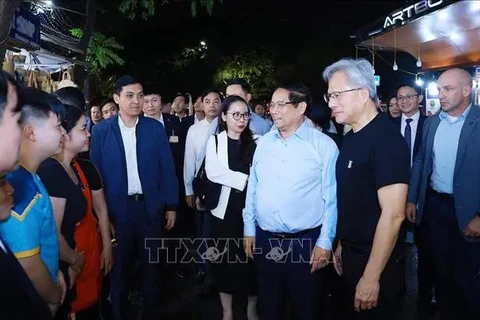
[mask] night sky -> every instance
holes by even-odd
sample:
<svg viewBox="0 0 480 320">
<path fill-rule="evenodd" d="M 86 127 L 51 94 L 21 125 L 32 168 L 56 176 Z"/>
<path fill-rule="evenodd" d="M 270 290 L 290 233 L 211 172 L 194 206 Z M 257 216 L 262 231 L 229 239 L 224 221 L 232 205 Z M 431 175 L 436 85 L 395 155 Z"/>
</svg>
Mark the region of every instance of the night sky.
<svg viewBox="0 0 480 320">
<path fill-rule="evenodd" d="M 406 5 L 406 1 L 337 1 L 297 0 L 293 1 L 279 0 L 227 0 L 215 4 L 213 16 L 209 16 L 204 9 L 200 8 L 197 18 L 192 18 L 188 1 L 174 1 L 170 4 L 157 7 L 156 15 L 145 21 L 140 18 L 130 22 L 119 13 L 114 1 L 99 1 L 103 12 L 98 15 L 96 29 L 115 38 L 126 47 L 121 56 L 127 61 L 125 66 L 109 70 L 109 73 L 117 75 L 128 73 L 139 76 L 143 81 L 157 85 L 168 96 L 180 91 L 187 91 L 196 95 L 213 84 L 213 75 L 224 57 L 243 50 L 254 48 L 271 52 L 277 67 L 284 65 L 294 64 L 294 74 L 283 80 L 300 80 L 312 86 L 318 94 L 323 94 L 325 89 L 321 74 L 322 70 L 330 63 L 342 57 L 355 57 L 354 42 L 350 37 L 357 29 L 385 16 L 389 13 Z M 202 40 L 208 43 L 208 59 L 195 64 L 185 73 L 175 72 L 169 65 L 172 55 L 186 46 L 197 46 Z M 398 83 L 409 82 L 413 84 L 414 76 L 392 71 L 393 54 L 380 52 L 387 62 L 377 57 L 375 69 L 381 76 L 380 94 L 388 95 Z M 397 59 L 400 69 L 416 72 L 415 59 L 399 54 Z M 360 50 L 359 55 L 371 60 L 371 54 L 364 50 Z"/>
</svg>

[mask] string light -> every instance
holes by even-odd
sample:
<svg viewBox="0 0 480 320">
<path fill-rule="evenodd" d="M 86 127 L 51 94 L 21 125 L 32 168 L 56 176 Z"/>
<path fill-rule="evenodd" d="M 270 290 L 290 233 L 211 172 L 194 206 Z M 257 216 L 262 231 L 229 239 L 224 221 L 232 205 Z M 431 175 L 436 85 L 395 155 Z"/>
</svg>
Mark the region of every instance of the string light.
<svg viewBox="0 0 480 320">
<path fill-rule="evenodd" d="M 394 71 L 398 71 L 398 67 L 396 59 L 397 42 L 396 39 L 397 41 L 396 34 L 396 28 L 394 28 L 394 60 L 393 69 Z"/>
<path fill-rule="evenodd" d="M 422 68 L 422 62 L 420 56 L 420 46 L 418 49 L 418 58 L 416 64 L 416 66 L 420 68 L 421 66 Z"/>
</svg>

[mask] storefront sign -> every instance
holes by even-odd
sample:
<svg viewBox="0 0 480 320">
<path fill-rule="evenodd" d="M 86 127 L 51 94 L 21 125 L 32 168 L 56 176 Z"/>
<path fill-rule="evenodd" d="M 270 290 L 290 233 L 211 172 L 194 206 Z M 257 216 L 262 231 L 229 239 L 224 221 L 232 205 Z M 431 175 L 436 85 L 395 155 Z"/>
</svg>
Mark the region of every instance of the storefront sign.
<svg viewBox="0 0 480 320">
<path fill-rule="evenodd" d="M 35 49 L 40 49 L 40 19 L 31 12 L 25 9 L 20 5 L 16 10 L 12 23 L 10 31 L 10 38 L 17 41 L 25 44 Z"/>
<path fill-rule="evenodd" d="M 385 29 L 396 26 L 401 25 L 408 21 L 418 17 L 427 11 L 432 11 L 430 10 L 435 9 L 441 5 L 446 1 L 444 0 L 429 0 L 425 1 L 421 1 L 409 6 L 403 9 L 401 9 L 386 17 L 384 23 L 383 28 Z"/>
</svg>

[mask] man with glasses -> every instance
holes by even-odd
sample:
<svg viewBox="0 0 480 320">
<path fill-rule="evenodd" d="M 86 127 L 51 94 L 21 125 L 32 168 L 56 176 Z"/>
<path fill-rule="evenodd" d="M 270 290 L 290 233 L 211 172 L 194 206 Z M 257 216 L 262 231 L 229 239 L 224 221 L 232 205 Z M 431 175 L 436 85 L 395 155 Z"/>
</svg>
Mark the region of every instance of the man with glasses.
<svg viewBox="0 0 480 320">
<path fill-rule="evenodd" d="M 391 120 L 400 127 L 401 132 L 404 137 L 410 152 L 411 164 L 415 156 L 418 152 L 421 142 L 423 124 L 426 118 L 419 109 L 419 104 L 423 101 L 423 96 L 418 94 L 415 88 L 408 85 L 402 85 L 398 88 L 396 97 L 398 106 L 403 116 Z"/>
<path fill-rule="evenodd" d="M 341 151 L 336 166 L 338 209 L 337 237 L 339 241 L 334 260 L 337 273 L 344 277 L 348 298 L 348 319 L 393 319 L 400 307 L 404 290 L 404 237 L 399 236 L 402 223 L 405 217 L 405 209 L 410 167 L 408 148 L 397 128 L 385 117 L 377 112 L 377 96 L 373 68 L 369 62 L 364 59 L 341 59 L 325 69 L 323 77 L 328 84 L 328 93 L 324 96 L 338 123 L 351 125 L 352 129 L 344 138 Z"/>
<path fill-rule="evenodd" d="M 408 84 L 403 84 L 398 87 L 396 99 L 399 108 L 401 112 L 401 116 L 391 120 L 396 124 L 405 140 L 410 151 L 410 159 L 412 163 L 420 148 L 422 140 L 423 126 L 424 122 L 427 117 L 420 111 L 419 106 L 423 99 L 423 96 L 418 94 L 417 90 Z M 432 271 L 434 267 L 430 248 L 423 228 L 419 227 L 415 229 L 415 236 L 414 240 L 417 248 L 418 258 L 418 287 L 417 312 L 421 318 L 434 316 L 435 312 L 435 308 L 432 302 L 433 283 L 434 281 Z M 407 242 L 412 243 L 411 236 L 413 231 L 408 231 Z"/>
<path fill-rule="evenodd" d="M 257 267 L 259 310 L 260 319 L 272 319 L 276 320 L 285 318 L 285 301 L 288 296 L 294 318 L 308 320 L 319 319 L 325 273 L 322 269 L 329 263 L 336 228 L 337 210 L 335 168 L 338 152 L 336 145 L 331 139 L 319 131 L 309 126 L 305 119 L 305 113 L 312 103 L 309 89 L 302 85 L 289 85 L 280 87 L 273 94 L 270 110 L 275 127 L 260 139 L 252 163 L 248 185 L 246 204 L 243 212 L 245 249 L 247 255 L 256 260 Z"/>
</svg>

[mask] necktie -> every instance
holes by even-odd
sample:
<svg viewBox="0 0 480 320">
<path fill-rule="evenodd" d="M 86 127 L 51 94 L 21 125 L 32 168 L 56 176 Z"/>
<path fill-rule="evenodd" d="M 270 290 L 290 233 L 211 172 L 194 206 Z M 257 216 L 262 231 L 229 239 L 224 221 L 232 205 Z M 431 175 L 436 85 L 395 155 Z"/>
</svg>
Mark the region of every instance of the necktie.
<svg viewBox="0 0 480 320">
<path fill-rule="evenodd" d="M 406 141 L 408 148 L 408 149 L 410 153 L 412 152 L 411 147 L 411 128 L 410 123 L 414 120 L 410 118 L 407 118 L 406 121 L 406 125 L 404 135 L 404 137 Z"/>
</svg>

